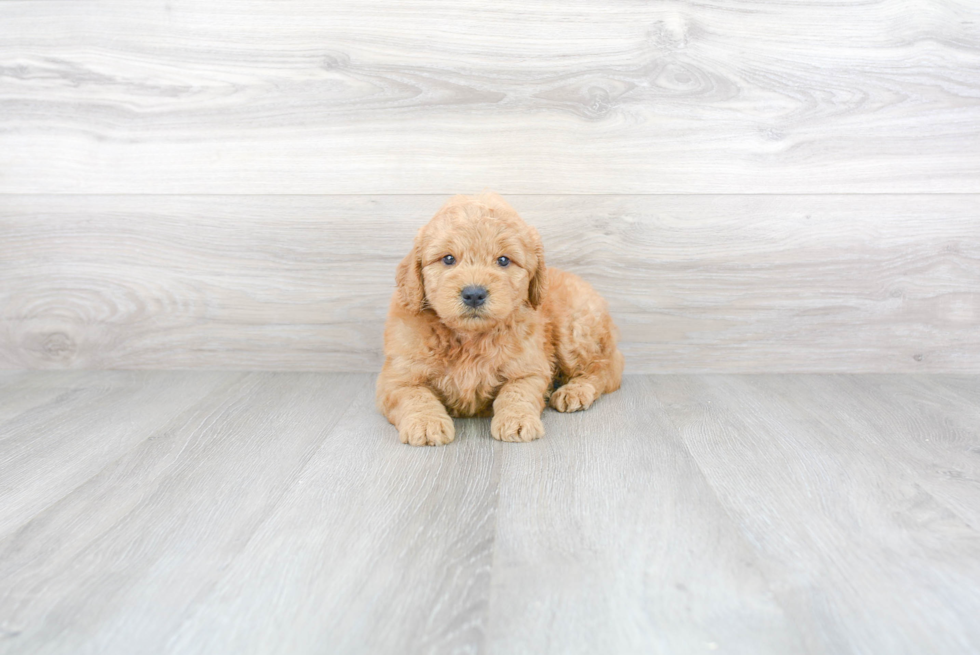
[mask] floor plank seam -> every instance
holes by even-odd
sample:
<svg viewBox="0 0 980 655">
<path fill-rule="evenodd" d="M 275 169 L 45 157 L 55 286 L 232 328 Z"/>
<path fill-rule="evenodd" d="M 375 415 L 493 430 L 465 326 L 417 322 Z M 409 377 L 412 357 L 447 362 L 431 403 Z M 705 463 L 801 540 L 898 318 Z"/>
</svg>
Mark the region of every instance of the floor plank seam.
<svg viewBox="0 0 980 655">
<path fill-rule="evenodd" d="M 674 430 L 673 440 L 681 447 L 696 468 L 705 486 L 711 490 L 712 496 L 724 515 L 737 532 L 739 538 L 752 552 L 758 565 L 757 570 L 764 581 L 767 591 L 783 612 L 787 613 L 782 597 L 774 585 L 774 578 L 767 563 L 767 554 L 763 551 L 762 546 L 747 530 L 741 517 L 733 513 L 733 508 L 731 504 L 726 502 L 700 460 L 688 445 L 683 433 L 670 412 L 666 411 L 661 400 L 657 398 L 658 405 L 661 409 L 663 415 Z"/>
<path fill-rule="evenodd" d="M 494 603 L 493 590 L 497 572 L 498 550 L 498 527 L 500 511 L 501 488 L 503 483 L 503 463 L 505 448 L 505 444 L 492 438 L 488 430 L 480 430 L 486 433 L 485 437 L 491 439 L 494 465 L 496 470 L 496 483 L 494 487 L 492 536 L 490 566 L 487 585 L 487 597 L 484 627 L 482 631 L 481 639 L 477 653 L 484 654 L 488 652 L 489 640 L 491 635 L 490 622 L 493 615 L 493 607 Z"/>
<path fill-rule="evenodd" d="M 234 564 L 262 528 L 282 505 L 295 485 L 296 481 L 302 479 L 303 473 L 321 450 L 327 445 L 338 424 L 352 412 L 357 410 L 353 404 L 346 410 L 338 414 L 329 426 L 324 428 L 324 437 L 315 448 L 311 448 L 301 463 L 297 466 L 291 483 L 283 486 L 277 498 L 269 504 L 261 518 L 256 521 L 248 537 L 239 543 L 235 553 L 229 556 L 225 566 L 226 570 L 231 570 Z M 181 627 L 192 621 L 198 610 L 225 578 L 227 574 L 222 574 L 211 581 L 207 589 L 201 590 L 188 604 L 186 611 L 173 630 L 174 636 L 166 642 L 165 652 L 171 652 L 170 645 L 180 632 Z M 350 395 L 353 400 L 371 381 L 367 380 L 352 388 Z"/>
</svg>

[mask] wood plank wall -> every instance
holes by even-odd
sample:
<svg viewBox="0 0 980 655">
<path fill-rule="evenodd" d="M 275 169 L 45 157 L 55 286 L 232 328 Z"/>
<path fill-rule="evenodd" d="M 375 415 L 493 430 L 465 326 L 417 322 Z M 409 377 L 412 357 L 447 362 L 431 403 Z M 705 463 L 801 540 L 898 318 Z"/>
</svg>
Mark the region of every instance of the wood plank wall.
<svg viewBox="0 0 980 655">
<path fill-rule="evenodd" d="M 543 234 L 549 263 L 584 275 L 609 298 L 631 372 L 768 371 L 980 372 L 980 4 L 969 0 L 617 2 L 583 1 L 339 2 L 256 0 L 245 2 L 2 0 L 0 9 L 0 368 L 184 368 L 376 370 L 381 362 L 381 332 L 394 270 L 416 230 L 449 195 L 491 188 L 503 194 Z"/>
</svg>

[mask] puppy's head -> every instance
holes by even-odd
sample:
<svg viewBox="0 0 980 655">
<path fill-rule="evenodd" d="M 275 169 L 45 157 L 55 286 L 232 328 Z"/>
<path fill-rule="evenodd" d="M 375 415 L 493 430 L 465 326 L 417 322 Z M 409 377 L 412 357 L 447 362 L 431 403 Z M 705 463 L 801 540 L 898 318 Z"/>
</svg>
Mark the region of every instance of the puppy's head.
<svg viewBox="0 0 980 655">
<path fill-rule="evenodd" d="M 400 264 L 396 276 L 401 302 L 413 312 L 434 311 L 445 324 L 454 329 L 464 331 L 485 331 L 504 320 L 525 303 L 536 309 L 543 300 L 546 282 L 543 248 L 536 230 L 524 223 L 515 210 L 496 194 L 488 193 L 475 197 L 457 196 L 449 200 L 418 233 L 412 250 Z"/>
</svg>

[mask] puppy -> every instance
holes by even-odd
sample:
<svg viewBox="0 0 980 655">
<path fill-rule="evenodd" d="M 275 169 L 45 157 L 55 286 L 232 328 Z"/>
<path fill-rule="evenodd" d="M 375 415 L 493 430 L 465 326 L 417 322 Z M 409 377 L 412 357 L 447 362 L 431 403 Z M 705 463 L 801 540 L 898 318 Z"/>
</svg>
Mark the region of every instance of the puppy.
<svg viewBox="0 0 980 655">
<path fill-rule="evenodd" d="M 544 436 L 541 413 L 547 401 L 557 411 L 570 412 L 588 408 L 600 395 L 619 389 L 624 362 L 616 344 L 616 331 L 605 302 L 582 278 L 546 266 L 540 236 L 499 195 L 488 193 L 477 197 L 457 196 L 449 200 L 418 233 L 412 250 L 396 268 L 397 289 L 392 299 L 384 337 L 386 359 L 377 382 L 377 407 L 398 430 L 401 442 L 413 445 L 444 445 L 455 439 L 452 417 L 492 416 L 491 435 L 501 441 L 527 442 Z"/>
</svg>

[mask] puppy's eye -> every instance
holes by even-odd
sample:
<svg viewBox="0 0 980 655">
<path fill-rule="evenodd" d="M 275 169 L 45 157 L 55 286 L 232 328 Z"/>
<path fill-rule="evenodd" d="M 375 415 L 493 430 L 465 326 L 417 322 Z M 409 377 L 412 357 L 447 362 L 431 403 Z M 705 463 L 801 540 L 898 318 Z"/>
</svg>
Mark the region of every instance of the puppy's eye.
<svg viewBox="0 0 980 655">
<path fill-rule="evenodd" d="M 442 260 L 445 265 L 450 266 L 456 263 L 456 260 L 454 256 L 450 254 L 443 257 Z"/>
<path fill-rule="evenodd" d="M 506 267 L 510 264 L 510 260 L 507 256 L 502 256 L 497 259 L 497 261 L 498 265 L 502 267 Z"/>
</svg>

